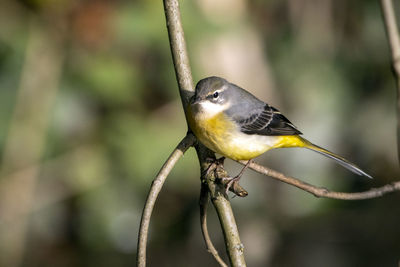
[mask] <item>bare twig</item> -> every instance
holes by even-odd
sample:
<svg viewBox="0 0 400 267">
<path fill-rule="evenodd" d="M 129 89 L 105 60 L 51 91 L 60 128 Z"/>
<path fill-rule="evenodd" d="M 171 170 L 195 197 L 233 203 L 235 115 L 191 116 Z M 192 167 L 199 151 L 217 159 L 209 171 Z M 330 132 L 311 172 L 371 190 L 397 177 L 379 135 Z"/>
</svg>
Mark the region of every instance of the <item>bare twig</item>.
<svg viewBox="0 0 400 267">
<path fill-rule="evenodd" d="M 202 188 L 206 184 L 208 188 L 208 193 L 207 197 L 211 197 L 212 202 L 216 210 L 223 231 L 227 254 L 228 254 L 230 262 L 232 266 L 246 266 L 243 252 L 244 247 L 240 240 L 239 234 L 230 204 L 226 194 L 226 183 L 223 183 L 224 178 L 229 177 L 223 165 L 223 161 L 217 160 L 216 161 L 214 153 L 203 146 L 199 144 L 195 146 L 198 154 L 205 157 L 204 159 L 200 161 L 202 173 L 201 177 L 202 183 Z M 242 188 L 237 182 L 229 189 L 238 196 L 243 197 L 248 195 L 247 191 Z M 206 219 L 202 217 L 202 227 L 207 230 Z M 211 251 L 213 255 L 221 265 L 220 261 L 216 255 L 218 255 L 217 251 Z M 207 245 L 211 242 L 210 237 L 204 236 L 205 241 Z"/>
<path fill-rule="evenodd" d="M 195 141 L 195 137 L 191 134 L 187 134 L 174 150 L 169 157 L 160 170 L 155 179 L 154 179 L 147 198 L 142 215 L 140 227 L 139 231 L 138 244 L 137 266 L 143 267 L 146 266 L 146 247 L 150 220 L 153 208 L 158 195 L 168 175 L 179 159 L 185 153 L 187 149 L 193 145 Z"/>
<path fill-rule="evenodd" d="M 184 37 L 184 31 L 182 26 L 178 0 L 163 0 L 168 32 L 170 44 L 171 51 L 177 80 L 182 103 L 186 114 L 186 107 L 189 102 L 190 96 L 195 92 L 189 61 L 189 59 L 186 47 L 186 43 Z"/>
<path fill-rule="evenodd" d="M 226 192 L 225 185 L 217 180 L 220 181 L 225 177 L 229 177 L 222 164 L 215 164 L 216 160 L 213 152 L 200 144 L 196 144 L 195 147 L 198 154 L 201 168 L 201 176 L 202 184 L 206 184 L 208 187 L 209 195 L 216 210 L 220 222 L 224 237 L 226 249 L 230 262 L 232 266 L 246 266 L 243 250 L 243 244 L 241 243 L 239 234 L 232 209 L 229 201 L 225 193 Z M 247 195 L 247 191 L 237 185 L 235 194 L 242 196 Z M 213 168 L 212 172 L 209 168 Z M 209 242 L 205 238 L 206 243 Z M 215 257 L 214 252 L 213 255 Z"/>
<path fill-rule="evenodd" d="M 222 259 L 219 255 L 218 252 L 214 246 L 208 232 L 207 223 L 207 210 L 210 199 L 208 186 L 204 183 L 201 184 L 200 203 L 200 220 L 202 233 L 206 244 L 207 249 L 213 256 L 218 263 L 223 267 L 227 267 L 227 265 Z"/>
<path fill-rule="evenodd" d="M 178 0 L 163 0 L 168 32 L 175 71 L 182 103 L 186 114 L 186 108 L 190 98 L 194 92 L 194 87 L 189 62 L 181 19 Z M 230 261 L 233 266 L 245 266 L 243 251 L 233 213 L 229 202 L 222 193 L 224 189 L 220 190 L 216 185 L 214 177 L 211 175 L 202 176 L 202 181 L 207 183 L 214 206 L 220 219 L 224 234 L 226 246 Z M 208 169 L 211 163 L 206 159 L 215 158 L 214 153 L 199 143 L 196 148 L 202 174 Z"/>
<path fill-rule="evenodd" d="M 400 162 L 400 39 L 396 21 L 395 13 L 393 4 L 391 0 L 381 0 L 381 5 L 383 17 L 384 19 L 386 32 L 388 37 L 391 50 L 392 59 L 392 63 L 396 80 L 397 92 L 397 138 L 398 158 Z"/>
<path fill-rule="evenodd" d="M 331 191 L 325 188 L 312 185 L 295 178 L 288 176 L 276 171 L 256 163 L 252 162 L 249 167 L 255 171 L 296 187 L 312 194 L 317 197 L 322 197 L 335 199 L 348 200 L 358 200 L 375 198 L 383 196 L 383 195 L 397 191 L 400 191 L 400 181 L 385 185 L 381 187 L 377 188 L 373 188 L 367 191 L 361 192 L 351 193 L 339 192 Z M 247 163 L 247 161 L 238 161 L 243 165 Z"/>
<path fill-rule="evenodd" d="M 207 182 L 212 202 L 216 209 L 224 236 L 227 253 L 228 253 L 230 262 L 232 266 L 246 266 L 244 255 L 244 247 L 240 239 L 238 230 L 237 226 L 230 203 L 225 193 L 225 189 L 224 185 L 215 182 L 214 171 L 212 174 L 204 180 Z"/>
</svg>

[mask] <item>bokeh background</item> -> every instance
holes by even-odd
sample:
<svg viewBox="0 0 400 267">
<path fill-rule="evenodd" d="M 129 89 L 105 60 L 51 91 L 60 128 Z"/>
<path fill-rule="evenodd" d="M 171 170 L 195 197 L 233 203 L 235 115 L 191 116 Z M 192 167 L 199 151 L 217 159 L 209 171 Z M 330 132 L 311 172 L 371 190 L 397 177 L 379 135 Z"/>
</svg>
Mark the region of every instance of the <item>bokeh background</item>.
<svg viewBox="0 0 400 267">
<path fill-rule="evenodd" d="M 164 161 L 187 131 L 177 90 L 161 1 L 135 1 L 1 0 L 0 14 L 0 266 L 134 266 L 137 234 L 141 211 L 151 182 Z M 395 84 L 390 65 L 390 55 L 378 1 L 288 0 L 284 1 L 236 0 L 195 0 L 181 2 L 182 17 L 195 81 L 210 75 L 221 76 L 247 89 L 279 109 L 312 141 L 346 157 L 374 176 L 374 180 L 356 176 L 333 162 L 309 151 L 290 149 L 272 151 L 260 157 L 259 162 L 310 183 L 336 190 L 351 192 L 365 190 L 397 180 L 399 175 L 396 147 Z M 249 266 L 396 266 L 400 259 L 400 194 L 393 194 L 377 199 L 351 202 L 316 198 L 304 192 L 247 170 L 241 183 L 250 193 L 245 199 L 235 197 L 232 201 Z M 157 202 L 152 220 L 148 251 L 148 266 L 217 266 L 205 248 L 199 225 L 199 169 L 195 153 L 191 148 L 176 166 L 167 181 Z M 209 227 L 215 244 L 225 258 L 224 244 L 215 212 L 209 209 Z M 226 166 L 233 175 L 241 168 L 227 159 Z M 400 15 L 399 2 L 395 1 L 396 14 Z"/>
</svg>

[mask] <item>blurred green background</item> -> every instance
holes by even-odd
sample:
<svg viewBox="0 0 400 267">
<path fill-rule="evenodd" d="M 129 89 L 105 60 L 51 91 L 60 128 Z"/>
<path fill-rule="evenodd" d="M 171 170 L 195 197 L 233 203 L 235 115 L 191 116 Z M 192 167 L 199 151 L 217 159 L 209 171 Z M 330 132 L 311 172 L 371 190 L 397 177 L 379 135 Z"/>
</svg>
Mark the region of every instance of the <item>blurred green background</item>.
<svg viewBox="0 0 400 267">
<path fill-rule="evenodd" d="M 187 131 L 177 89 L 161 1 L 133 1 L 1 0 L 0 16 L 0 266 L 134 266 L 137 234 L 141 211 L 151 182 L 162 164 Z M 260 157 L 259 162 L 310 183 L 331 189 L 352 192 L 380 186 L 399 178 L 396 147 L 395 85 L 390 65 L 390 56 L 378 1 L 288 0 L 284 1 L 238 0 L 194 0 L 180 3 L 194 80 L 217 74 L 245 88 L 282 111 L 312 141 L 344 156 L 376 178 L 371 180 L 356 176 L 334 163 L 312 152 L 299 149 L 284 149 L 270 152 Z M 377 199 L 351 202 L 316 198 L 304 192 L 247 170 L 241 183 L 250 192 L 247 198 L 233 198 L 232 202 L 249 266 L 396 266 L 400 259 L 400 228 L 399 193 Z M 200 188 L 198 162 L 191 148 L 171 173 L 156 204 L 151 224 L 148 254 L 148 266 L 217 266 L 206 250 L 200 233 L 198 198 Z M 209 227 L 217 248 L 225 257 L 223 240 L 215 212 L 210 208 Z M 227 159 L 227 168 L 234 175 L 241 167 Z M 396 14 L 400 15 L 399 2 L 395 0 Z"/>
</svg>

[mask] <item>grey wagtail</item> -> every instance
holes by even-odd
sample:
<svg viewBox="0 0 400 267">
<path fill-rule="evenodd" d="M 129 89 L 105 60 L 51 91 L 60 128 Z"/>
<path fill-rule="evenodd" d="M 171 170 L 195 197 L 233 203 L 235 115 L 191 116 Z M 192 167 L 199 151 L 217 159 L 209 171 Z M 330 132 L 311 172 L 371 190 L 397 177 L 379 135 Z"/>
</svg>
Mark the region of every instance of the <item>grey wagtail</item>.
<svg viewBox="0 0 400 267">
<path fill-rule="evenodd" d="M 302 147 L 315 151 L 329 158 L 333 159 L 344 167 L 361 176 L 372 177 L 357 166 L 342 157 L 314 144 L 299 135 L 303 134 L 283 115 L 275 108 L 260 100 L 250 93 L 220 77 L 209 77 L 201 80 L 197 83 L 194 96 L 191 98 L 188 109 L 188 120 L 190 128 L 201 143 L 213 151 L 234 160 L 248 160 L 248 162 L 239 174 L 228 183 L 228 187 L 234 182 L 238 181 L 243 172 L 248 166 L 252 159 L 271 149 L 279 148 Z"/>
</svg>

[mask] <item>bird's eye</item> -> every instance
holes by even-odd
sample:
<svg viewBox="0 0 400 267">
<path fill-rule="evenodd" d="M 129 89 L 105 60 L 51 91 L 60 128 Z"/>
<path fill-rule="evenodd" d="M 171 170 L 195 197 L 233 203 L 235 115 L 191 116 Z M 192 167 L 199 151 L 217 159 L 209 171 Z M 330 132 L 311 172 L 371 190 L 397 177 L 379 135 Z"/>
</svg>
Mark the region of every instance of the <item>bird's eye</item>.
<svg viewBox="0 0 400 267">
<path fill-rule="evenodd" d="M 218 98 L 219 94 L 220 93 L 216 92 L 213 94 L 213 98 L 215 99 Z"/>
</svg>

